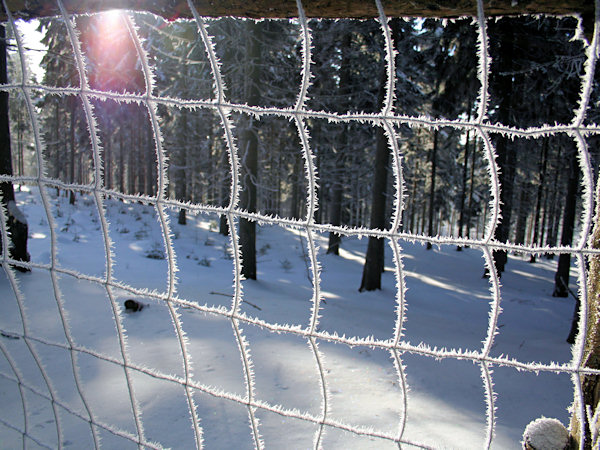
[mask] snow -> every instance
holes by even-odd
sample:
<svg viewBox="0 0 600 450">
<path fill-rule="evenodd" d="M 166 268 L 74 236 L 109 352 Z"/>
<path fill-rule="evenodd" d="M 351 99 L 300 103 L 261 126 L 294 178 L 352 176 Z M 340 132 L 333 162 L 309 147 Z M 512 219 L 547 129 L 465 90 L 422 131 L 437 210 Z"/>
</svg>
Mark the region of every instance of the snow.
<svg viewBox="0 0 600 450">
<path fill-rule="evenodd" d="M 557 450 L 563 450 L 568 447 L 569 441 L 569 435 L 567 430 L 562 423 L 555 419 L 551 419 L 542 417 L 530 423 L 526 428 L 524 435 L 524 442 L 534 449 Z"/>
<path fill-rule="evenodd" d="M 165 447 L 188 449 L 196 446 L 185 388 L 180 382 L 186 378 L 180 342 L 173 325 L 173 310 L 156 295 L 168 291 L 168 261 L 146 257 L 150 251 L 162 250 L 162 236 L 156 212 L 151 206 L 105 200 L 114 254 L 114 279 L 125 288 L 148 289 L 146 296 L 114 287 L 108 290 L 93 277 L 105 278 L 105 251 L 100 221 L 92 197 L 78 196 L 75 206 L 51 191 L 57 244 L 56 263 L 67 272 L 52 273 L 38 266 L 30 273 L 15 273 L 22 302 L 19 306 L 6 271 L 0 273 L 0 347 L 0 448 L 22 448 L 21 429 L 43 446 L 57 447 L 56 407 L 63 448 L 93 448 L 92 428 L 105 448 L 134 448 L 138 445 L 122 436 L 137 436 L 133 407 L 139 411 L 146 441 Z M 327 421 L 357 430 L 375 430 L 372 436 L 325 424 L 321 443 L 324 448 L 397 448 L 393 441 L 378 436 L 396 436 L 403 431 L 403 439 L 433 448 L 481 448 L 487 440 L 486 395 L 480 364 L 465 359 L 433 358 L 423 353 L 397 352 L 365 345 L 351 346 L 316 338 L 327 391 Z M 234 280 L 229 238 L 217 234 L 218 216 L 208 215 L 189 216 L 187 226 L 177 225 L 177 211 L 170 211 L 178 279 L 177 296 L 189 303 L 175 308 L 186 339 L 192 371 L 192 392 L 206 448 L 253 448 L 247 405 L 235 401 L 247 397 L 246 377 L 232 321 L 227 315 L 202 312 L 196 304 L 225 312 L 231 307 Z M 480 351 L 487 335 L 491 295 L 489 281 L 483 277 L 484 263 L 480 249 L 444 246 L 428 251 L 419 244 L 401 241 L 406 284 L 406 318 L 401 343 L 473 352 Z M 254 410 L 266 448 L 311 448 L 320 425 L 302 417 L 320 418 L 324 408 L 321 378 L 309 340 L 300 333 L 280 332 L 238 321 L 254 374 L 254 401 L 267 407 Z M 502 308 L 491 356 L 513 358 L 523 363 L 569 363 L 571 348 L 566 342 L 575 300 L 552 298 L 555 263 L 542 258 L 534 265 L 513 254 L 502 278 Z M 394 264 L 388 248 L 382 291 L 358 293 L 367 241 L 344 237 L 340 256 L 325 255 L 327 236 L 318 236 L 322 298 L 318 333 L 360 338 L 393 339 L 397 312 Z M 306 235 L 270 224 L 257 227 L 258 281 L 244 281 L 241 311 L 250 318 L 305 330 L 310 322 L 313 290 L 306 253 Z M 491 448 L 518 448 L 527 424 L 543 415 L 567 423 L 574 390 L 568 373 L 520 371 L 513 367 L 491 365 L 497 422 Z M 51 231 L 38 191 L 32 187 L 17 193 L 20 210 L 27 216 L 30 232 L 29 248 L 34 266 L 52 264 Z M 141 312 L 126 313 L 123 304 L 129 297 L 146 305 Z M 90 427 L 84 399 L 98 426 Z M 399 378 L 396 363 L 402 365 L 406 379 Z M 26 401 L 27 421 L 25 425 L 22 395 Z M 123 369 L 123 349 L 130 369 Z M 408 386 L 408 398 L 403 397 L 403 382 Z M 34 440 L 26 439 L 27 447 L 36 448 Z M 31 339 L 23 340 L 24 326 Z M 130 386 L 136 401 L 131 405 Z"/>
</svg>

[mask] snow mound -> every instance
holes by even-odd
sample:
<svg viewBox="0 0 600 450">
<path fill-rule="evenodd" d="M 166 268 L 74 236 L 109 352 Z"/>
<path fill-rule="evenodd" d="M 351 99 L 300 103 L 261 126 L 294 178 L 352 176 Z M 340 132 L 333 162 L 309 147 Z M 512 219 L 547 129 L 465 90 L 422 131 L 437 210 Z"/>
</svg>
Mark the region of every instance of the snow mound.
<svg viewBox="0 0 600 450">
<path fill-rule="evenodd" d="M 569 443 L 569 434 L 566 428 L 559 420 L 555 419 L 542 417 L 531 422 L 526 428 L 523 436 L 525 448 L 535 450 L 563 450 L 567 448 Z"/>
</svg>

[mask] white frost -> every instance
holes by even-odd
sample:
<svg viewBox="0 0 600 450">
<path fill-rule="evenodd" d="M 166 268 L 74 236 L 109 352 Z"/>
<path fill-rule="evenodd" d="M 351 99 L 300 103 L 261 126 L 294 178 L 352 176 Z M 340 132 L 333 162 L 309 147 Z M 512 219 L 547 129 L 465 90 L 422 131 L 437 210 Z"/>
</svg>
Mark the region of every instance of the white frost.
<svg viewBox="0 0 600 450">
<path fill-rule="evenodd" d="M 559 420 L 555 419 L 542 417 L 533 421 L 526 427 L 523 438 L 525 444 L 530 445 L 527 448 L 538 450 L 562 450 L 566 448 L 569 442 L 569 434 L 566 428 Z"/>
</svg>

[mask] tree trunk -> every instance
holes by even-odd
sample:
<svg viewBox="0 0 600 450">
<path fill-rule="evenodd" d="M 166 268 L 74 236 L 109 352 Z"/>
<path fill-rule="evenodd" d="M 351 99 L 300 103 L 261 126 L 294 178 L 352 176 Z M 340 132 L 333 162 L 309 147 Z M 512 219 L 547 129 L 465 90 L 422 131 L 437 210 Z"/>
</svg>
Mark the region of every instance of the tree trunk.
<svg viewBox="0 0 600 450">
<path fill-rule="evenodd" d="M 118 178 L 119 189 L 121 193 L 125 193 L 125 166 L 124 147 L 123 143 L 124 135 L 123 126 L 119 127 L 119 180 Z"/>
<path fill-rule="evenodd" d="M 578 183 L 579 185 L 579 169 L 576 156 L 576 152 L 573 150 L 570 159 L 569 177 L 564 209 L 561 237 L 561 246 L 569 246 L 572 244 L 576 210 Z M 555 284 L 553 297 L 568 297 L 569 293 L 569 289 L 570 253 L 560 253 L 557 270 L 555 276 Z"/>
<path fill-rule="evenodd" d="M 301 193 L 300 184 L 304 179 L 304 175 L 302 169 L 302 164 L 301 155 L 297 152 L 294 157 L 293 171 L 292 176 L 292 189 L 290 209 L 290 216 L 296 219 L 300 219 L 301 217 L 300 197 Z"/>
<path fill-rule="evenodd" d="M 76 151 L 75 128 L 76 121 L 75 118 L 75 114 L 77 103 L 77 97 L 72 97 L 68 99 L 71 111 L 70 112 L 70 143 L 69 182 L 74 184 L 75 180 L 75 161 Z M 74 206 L 75 203 L 75 193 L 73 189 L 71 189 L 69 203 Z"/>
<path fill-rule="evenodd" d="M 28 262 L 30 259 L 27 249 L 28 227 L 26 219 L 17 206 L 12 182 L 9 181 L 5 182 L 0 182 L 0 194 L 2 205 L 8 214 L 6 226 L 11 240 L 12 246 L 9 252 L 10 257 L 19 261 Z M 10 142 L 9 113 L 9 94 L 5 91 L 0 91 L 0 174 L 13 176 L 12 160 Z M 0 84 L 7 84 L 8 80 L 7 67 L 6 34 L 4 25 L 0 25 Z M 27 271 L 29 270 L 16 265 L 15 268 L 20 271 Z M 2 236 L 0 233 L 0 256 L 2 252 Z"/>
<path fill-rule="evenodd" d="M 111 136 L 107 136 L 105 146 L 104 171 L 104 187 L 107 189 L 112 189 L 112 143 Z"/>
<path fill-rule="evenodd" d="M 336 180 L 333 186 L 332 193 L 330 223 L 334 226 L 339 226 L 341 223 L 341 212 L 343 188 L 339 180 Z M 341 235 L 330 231 L 327 254 L 333 254 L 338 255 L 341 241 Z"/>
<path fill-rule="evenodd" d="M 341 132 L 337 135 L 338 149 L 336 168 L 338 170 L 336 174 L 337 179 L 333 180 L 333 187 L 331 207 L 331 224 L 338 227 L 341 223 L 341 214 L 343 191 L 343 186 L 340 166 L 343 166 L 344 159 L 340 153 L 348 151 L 351 144 L 349 140 L 349 124 L 344 124 L 341 128 Z M 350 65 L 349 56 L 352 42 L 350 33 L 346 33 L 341 43 L 340 83 L 341 88 L 345 90 L 350 86 L 350 73 L 351 69 Z M 332 253 L 338 255 L 341 242 L 341 235 L 331 232 L 329 234 L 328 254 Z M 346 111 L 348 106 L 347 95 L 340 101 L 339 108 L 339 112 L 342 113 Z"/>
<path fill-rule="evenodd" d="M 177 158 L 176 163 L 176 175 L 174 180 L 175 184 L 175 195 L 177 200 L 183 201 L 187 201 L 187 177 L 186 177 L 188 134 L 188 119 L 187 112 L 184 108 L 180 110 L 182 124 L 181 127 L 181 140 L 176 151 Z M 181 207 L 178 217 L 178 224 L 182 225 L 186 225 L 186 210 Z"/>
<path fill-rule="evenodd" d="M 544 136 L 542 144 L 541 160 L 539 164 L 539 177 L 536 198 L 536 203 L 534 215 L 533 235 L 532 242 L 533 245 L 541 245 L 539 234 L 540 220 L 542 200 L 544 192 L 544 187 L 545 175 L 547 164 L 548 142 L 548 138 Z M 533 253 L 530 258 L 530 263 L 535 263 L 536 257 Z"/>
<path fill-rule="evenodd" d="M 514 174 L 515 156 L 514 143 L 509 141 L 505 136 L 498 136 L 496 148 L 498 165 L 500 170 L 499 179 L 501 189 L 499 201 L 502 206 L 502 216 L 496 228 L 494 238 L 500 242 L 506 242 L 510 234 L 510 226 L 512 211 L 512 201 Z M 513 25 L 503 18 L 500 31 L 501 36 L 500 52 L 498 70 L 500 74 L 499 89 L 502 97 L 500 101 L 499 114 L 499 122 L 505 125 L 510 125 L 514 83 L 512 74 L 513 68 L 512 60 L 514 44 L 514 32 Z M 507 260 L 507 252 L 502 250 L 494 250 L 493 257 L 498 276 L 504 271 Z"/>
<path fill-rule="evenodd" d="M 386 228 L 386 218 L 385 214 L 386 206 L 386 196 L 389 158 L 389 151 L 386 137 L 383 128 L 378 127 L 376 131 L 376 144 L 375 167 L 372 192 L 372 202 L 370 222 L 370 228 L 382 230 Z M 369 237 L 368 245 L 361 283 L 359 291 L 381 289 L 381 276 L 384 270 L 384 239 L 373 237 Z M 382 92 L 384 88 L 385 77 L 381 84 L 380 93 L 381 98 L 383 98 Z"/>
<path fill-rule="evenodd" d="M 460 203 L 459 217 L 458 234 L 459 238 L 463 236 L 463 228 L 466 214 L 465 209 L 465 205 L 468 174 L 468 164 L 469 152 L 470 134 L 467 130 L 466 140 L 464 148 L 464 158 L 463 162 L 462 181 Z M 457 246 L 457 251 L 461 251 L 463 246 Z M 470 112 L 471 106 L 469 100 L 468 107 Z M 468 119 L 470 121 L 470 114 Z"/>
<path fill-rule="evenodd" d="M 515 228 L 515 238 L 514 242 L 517 244 L 525 244 L 525 236 L 527 224 L 528 213 L 530 209 L 529 206 L 529 183 L 526 182 L 521 188 L 518 210 L 516 227 Z"/>
<path fill-rule="evenodd" d="M 250 212 L 256 212 L 257 206 L 258 149 L 258 140 L 254 124 L 254 117 L 248 117 L 247 126 L 240 142 L 242 153 L 242 174 L 243 188 L 240 198 L 240 206 Z M 259 60 L 261 52 L 260 43 L 261 39 L 260 25 L 248 20 L 246 24 L 247 36 L 247 55 L 249 62 L 245 79 L 248 83 L 248 104 L 253 106 L 258 104 L 260 77 Z M 240 232 L 239 240 L 242 256 L 242 275 L 247 279 L 257 279 L 256 258 L 256 223 L 241 217 L 239 226 Z"/>
<path fill-rule="evenodd" d="M 599 427 L 597 412 L 600 405 L 600 376 L 594 375 L 581 375 L 584 406 L 580 405 L 576 396 L 571 418 L 572 444 L 571 448 L 580 448 L 581 441 L 585 439 L 584 449 L 598 448 L 598 442 L 591 442 L 591 436 L 590 429 Z M 587 283 L 588 314 L 587 327 L 584 338 L 584 354 L 582 365 L 590 369 L 600 369 L 600 255 L 589 256 L 588 285 Z M 596 198 L 596 220 L 593 231 L 591 247 L 596 249 L 600 248 L 600 202 L 600 198 Z M 588 417 L 592 418 L 593 424 L 586 423 L 583 437 L 580 431 L 580 419 L 579 414 L 581 406 L 587 412 L 589 407 Z"/>
<path fill-rule="evenodd" d="M 560 214 L 556 205 L 558 198 L 558 193 L 560 189 L 561 180 L 559 167 L 554 169 L 554 174 L 552 186 L 552 191 L 548 216 L 549 216 L 547 230 L 546 245 L 553 247 L 556 246 L 558 232 L 559 216 Z M 558 149 L 557 161 L 561 161 L 561 154 L 562 148 L 560 145 Z M 546 258 L 551 260 L 554 259 L 554 253 L 547 253 Z"/>
<path fill-rule="evenodd" d="M 222 207 L 228 207 L 229 205 L 228 199 L 230 187 L 229 180 L 228 176 L 224 176 L 220 188 L 220 193 L 221 201 L 220 203 Z M 226 214 L 221 214 L 219 222 L 219 233 L 225 236 L 229 236 L 229 226 Z M 221 170 L 224 171 L 226 167 L 228 170 L 229 168 L 227 153 L 225 150 L 222 150 L 221 157 Z M 213 146 L 215 142 L 213 139 Z"/>
<path fill-rule="evenodd" d="M 473 150 L 471 156 L 470 184 L 469 187 L 469 194 L 467 210 L 468 215 L 466 223 L 466 237 L 470 239 L 470 233 L 471 219 L 473 215 L 473 196 L 474 192 L 475 172 L 475 167 L 477 152 L 477 144 L 478 142 L 476 138 L 474 138 L 473 143 Z"/>
<path fill-rule="evenodd" d="M 433 147 L 431 151 L 431 178 L 429 196 L 428 223 L 428 234 L 430 237 L 434 237 L 434 217 L 435 195 L 435 185 L 436 177 L 437 161 L 438 139 L 439 132 L 436 128 L 434 131 L 434 136 Z M 426 248 L 429 250 L 432 248 L 431 242 L 427 242 Z"/>
</svg>

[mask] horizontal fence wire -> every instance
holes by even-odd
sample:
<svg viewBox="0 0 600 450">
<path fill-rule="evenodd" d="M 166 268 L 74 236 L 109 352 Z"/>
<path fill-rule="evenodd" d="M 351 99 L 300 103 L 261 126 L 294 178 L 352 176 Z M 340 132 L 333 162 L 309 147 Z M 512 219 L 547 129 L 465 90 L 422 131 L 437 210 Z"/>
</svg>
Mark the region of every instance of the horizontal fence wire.
<svg viewBox="0 0 600 450">
<path fill-rule="evenodd" d="M 585 123 L 597 61 L 599 22 L 596 18 L 593 40 L 588 49 L 577 109 L 570 124 L 522 128 L 488 122 L 489 84 L 491 61 L 483 0 L 478 0 L 478 16 L 473 20 L 478 32 L 478 112 L 474 120 L 450 120 L 402 114 L 394 110 L 396 56 L 388 21 L 380 1 L 376 0 L 385 54 L 387 81 L 382 109 L 377 113 L 341 113 L 311 110 L 308 106 L 313 60 L 312 31 L 301 2 L 297 0 L 301 48 L 302 70 L 294 107 L 285 108 L 263 107 L 235 103 L 227 98 L 227 88 L 210 30 L 191 0 L 187 2 L 209 61 L 214 100 L 190 100 L 157 94 L 154 67 L 132 16 L 125 19 L 144 76 L 145 92 L 119 93 L 91 88 L 79 33 L 62 0 L 58 0 L 62 21 L 66 28 L 79 78 L 79 87 L 54 87 L 31 81 L 20 30 L 5 1 L 4 6 L 22 66 L 22 80 L 1 86 L 1 91 L 20 94 L 26 101 L 28 119 L 34 131 L 37 172 L 35 176 L 0 175 L 0 181 L 38 187 L 51 233 L 52 252 L 49 264 L 14 260 L 9 253 L 8 210 L 0 207 L 0 235 L 2 239 L 2 265 L 20 315 L 19 332 L 5 330 L 6 334 L 22 340 L 42 379 L 43 388 L 31 384 L 1 338 L 0 351 L 12 372 L 0 372 L 0 379 L 18 385 L 23 409 L 23 426 L 1 420 L 1 424 L 22 435 L 24 448 L 29 440 L 45 448 L 62 447 L 65 413 L 87 423 L 95 448 L 101 447 L 100 432 L 106 432 L 146 448 L 163 448 L 161 443 L 148 440 L 135 381 L 139 373 L 183 388 L 197 448 L 204 446 L 204 430 L 194 395 L 195 391 L 245 407 L 253 447 L 265 447 L 258 412 L 267 412 L 317 425 L 313 438 L 314 449 L 323 446 L 323 436 L 332 428 L 360 435 L 383 439 L 397 444 L 428 448 L 426 443 L 412 441 L 405 436 L 408 385 L 403 358 L 407 354 L 472 362 L 479 370 L 486 403 L 485 449 L 493 445 L 497 419 L 493 367 L 510 367 L 522 372 L 571 374 L 578 405 L 583 405 L 580 375 L 600 375 L 600 371 L 585 367 L 582 337 L 575 344 L 572 359 L 567 363 L 526 363 L 510 357 L 490 354 L 500 328 L 502 288 L 494 267 L 493 252 L 499 250 L 535 255 L 568 253 L 577 259 L 580 303 L 587 305 L 585 259 L 600 252 L 589 245 L 594 215 L 594 179 L 587 138 L 600 135 L 600 125 Z M 416 129 L 436 130 L 446 127 L 476 134 L 481 140 L 490 178 L 491 211 L 484 238 L 438 237 L 402 231 L 400 225 L 405 199 L 401 149 L 398 145 L 397 127 L 403 125 Z M 493 236 L 501 216 L 499 169 L 491 134 L 530 139 L 564 134 L 576 144 L 583 180 L 582 231 L 578 242 L 571 246 L 530 246 L 497 241 Z M 413 344 L 404 339 L 406 276 L 404 272 L 400 242 L 469 246 L 482 251 L 489 272 L 490 310 L 486 335 L 479 350 L 435 348 L 425 343 Z M 313 214 L 319 206 L 316 157 L 307 120 L 322 119 L 334 123 L 359 123 L 384 130 L 392 160 L 395 191 L 392 227 L 386 230 L 317 223 Z M 384 238 L 389 242 L 394 256 L 396 318 L 388 339 L 341 335 L 319 329 L 322 312 L 321 266 L 316 236 L 327 231 L 345 236 Z M 304 234 L 312 291 L 306 326 L 274 323 L 240 310 L 244 302 L 241 248 L 237 227 L 241 219 L 298 230 Z M 240 202 L 242 168 L 232 120 L 233 114 L 287 119 L 297 130 L 307 186 L 306 217 L 294 219 L 247 211 Z M 214 206 L 168 198 L 169 164 L 159 117 L 162 106 L 215 112 L 219 119 L 231 171 L 230 199 L 227 206 Z M 319 343 L 334 343 L 350 347 L 380 349 L 390 354 L 401 389 L 403 410 L 395 433 L 342 422 L 331 415 L 329 378 Z M 194 214 L 223 214 L 229 223 L 235 289 L 229 307 L 202 305 L 179 294 L 177 255 L 173 243 L 173 231 L 168 212 L 181 209 Z M 134 103 L 144 107 L 148 115 L 156 159 L 157 195 L 131 195 L 105 186 L 103 154 L 94 105 L 95 100 L 112 100 L 120 105 Z M 242 327 L 247 325 L 304 339 L 309 347 L 319 382 L 319 407 L 317 412 L 300 411 L 264 401 L 257 394 L 252 347 Z M 117 263 L 106 211 L 106 198 L 152 206 L 158 217 L 168 269 L 168 288 L 162 291 L 132 286 L 115 278 L 114 267 Z M 39 111 L 33 103 L 32 93 L 79 98 L 83 105 L 93 154 L 93 183 L 85 185 L 63 182 L 47 174 Z M 103 239 L 105 272 L 101 277 L 60 266 L 57 258 L 58 232 L 53 216 L 51 189 L 83 192 L 93 197 Z M 117 291 L 154 300 L 166 304 L 183 359 L 183 375 L 175 375 L 135 363 L 128 350 L 128 334 L 123 324 L 123 312 L 117 303 Z M 243 366 L 244 392 L 229 392 L 204 383 L 195 376 L 183 310 L 206 313 L 229 321 Z M 71 328 L 58 278 L 69 277 L 101 286 L 109 300 L 119 343 L 119 354 L 115 356 L 80 345 L 71 336 Z M 136 431 L 126 431 L 97 417 L 80 380 L 79 358 L 93 357 L 122 370 Z M 47 296 L 55 303 L 66 340 L 62 342 L 35 334 L 29 327 L 26 296 L 22 293 L 16 276 L 15 267 L 50 274 Z M 67 353 L 82 409 L 73 408 L 59 393 L 40 356 L 48 348 Z M 28 399 L 31 393 L 50 402 L 56 429 L 56 441 L 42 442 L 31 432 Z M 581 330 L 589 320 L 587 308 L 582 308 Z M 585 410 L 577 411 L 585 427 Z"/>
</svg>

